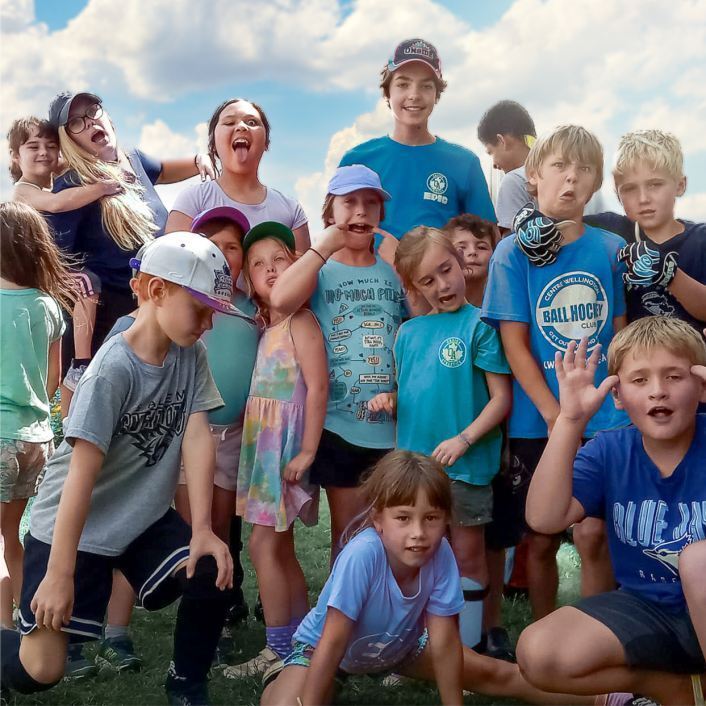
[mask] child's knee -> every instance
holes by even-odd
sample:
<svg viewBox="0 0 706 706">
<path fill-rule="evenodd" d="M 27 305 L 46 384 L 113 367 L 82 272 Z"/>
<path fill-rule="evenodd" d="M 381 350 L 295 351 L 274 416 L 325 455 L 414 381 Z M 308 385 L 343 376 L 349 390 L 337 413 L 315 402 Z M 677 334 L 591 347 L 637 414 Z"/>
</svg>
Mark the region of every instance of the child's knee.
<svg viewBox="0 0 706 706">
<path fill-rule="evenodd" d="M 689 586 L 693 589 L 697 586 L 701 586 L 703 591 L 706 584 L 706 541 L 701 541 L 694 544 L 688 545 L 681 553 L 679 559 L 679 572 L 682 583 Z"/>
<path fill-rule="evenodd" d="M 555 556 L 560 544 L 560 538 L 555 535 L 548 535 L 531 533 L 529 537 L 528 548 L 528 556 L 535 560 L 554 560 Z"/>
<path fill-rule="evenodd" d="M 524 629 L 519 637 L 516 648 L 517 663 L 523 676 L 532 684 L 540 688 L 544 688 L 555 680 L 558 666 L 557 641 L 548 629 L 542 619 Z"/>
<path fill-rule="evenodd" d="M 590 556 L 600 554 L 607 550 L 607 539 L 605 525 L 602 521 L 589 519 L 575 525 L 573 531 L 574 543 L 580 553 Z"/>
</svg>

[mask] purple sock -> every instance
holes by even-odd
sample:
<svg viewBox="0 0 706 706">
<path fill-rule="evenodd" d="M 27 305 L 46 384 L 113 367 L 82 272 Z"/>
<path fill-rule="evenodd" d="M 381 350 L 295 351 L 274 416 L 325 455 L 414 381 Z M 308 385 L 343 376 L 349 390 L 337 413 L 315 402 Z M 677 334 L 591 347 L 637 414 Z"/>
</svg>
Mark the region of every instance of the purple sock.
<svg viewBox="0 0 706 706">
<path fill-rule="evenodd" d="M 291 644 L 292 636 L 295 630 L 290 624 L 286 626 L 272 627 L 266 627 L 266 641 L 268 646 L 282 659 L 288 655 L 291 650 Z"/>
</svg>

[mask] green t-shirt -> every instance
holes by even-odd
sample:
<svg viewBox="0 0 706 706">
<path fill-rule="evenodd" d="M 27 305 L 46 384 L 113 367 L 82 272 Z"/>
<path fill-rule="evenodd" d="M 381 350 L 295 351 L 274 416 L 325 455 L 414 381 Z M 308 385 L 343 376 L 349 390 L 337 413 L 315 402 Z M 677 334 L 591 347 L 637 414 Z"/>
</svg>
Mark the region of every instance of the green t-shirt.
<svg viewBox="0 0 706 706">
<path fill-rule="evenodd" d="M 64 331 L 65 325 L 59 305 L 53 298 L 37 289 L 0 289 L 0 344 L 2 367 L 0 378 L 0 438 L 15 439 L 32 442 L 45 442 L 54 438 L 50 423 L 50 403 L 46 390 L 48 370 L 48 355 L 51 344 L 60 338 Z"/>
<path fill-rule="evenodd" d="M 394 349 L 398 388 L 397 448 L 431 455 L 438 444 L 463 430 L 478 416 L 490 399 L 484 372 L 506 374 L 510 372 L 497 332 L 480 320 L 480 310 L 467 303 L 457 311 L 416 317 L 400 326 Z M 501 432 L 498 426 L 476 442 L 446 471 L 451 478 L 475 485 L 488 485 L 500 468 Z"/>
</svg>

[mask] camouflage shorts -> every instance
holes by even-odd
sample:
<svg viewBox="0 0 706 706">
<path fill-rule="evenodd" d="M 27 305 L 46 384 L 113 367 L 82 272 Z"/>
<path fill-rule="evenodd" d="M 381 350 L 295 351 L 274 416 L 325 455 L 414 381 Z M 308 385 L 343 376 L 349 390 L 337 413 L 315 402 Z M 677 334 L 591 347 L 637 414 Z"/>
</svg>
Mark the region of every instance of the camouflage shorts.
<svg viewBox="0 0 706 706">
<path fill-rule="evenodd" d="M 32 442 L 10 439 L 0 439 L 0 501 L 5 502 L 32 497 L 36 494 L 37 488 L 43 477 L 46 464 L 54 449 L 53 441 L 43 442 Z"/>
</svg>

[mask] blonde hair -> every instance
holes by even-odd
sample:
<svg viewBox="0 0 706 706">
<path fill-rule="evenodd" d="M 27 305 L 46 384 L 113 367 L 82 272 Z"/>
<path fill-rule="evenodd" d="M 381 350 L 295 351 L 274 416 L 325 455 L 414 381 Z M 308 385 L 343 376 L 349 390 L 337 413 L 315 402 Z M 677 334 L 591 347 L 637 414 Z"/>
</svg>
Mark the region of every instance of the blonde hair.
<svg viewBox="0 0 706 706">
<path fill-rule="evenodd" d="M 450 238 L 440 229 L 424 226 L 418 226 L 406 233 L 400 240 L 395 255 L 395 268 L 402 282 L 406 289 L 414 289 L 415 274 L 420 263 L 430 246 L 435 244 L 446 250 L 461 265 L 460 257 Z"/>
<path fill-rule="evenodd" d="M 583 127 L 574 125 L 560 125 L 551 134 L 538 138 L 531 148 L 525 163 L 525 171 L 528 176 L 533 173 L 539 174 L 543 162 L 551 153 L 559 153 L 565 159 L 593 166 L 596 170 L 596 176 L 593 189 L 593 194 L 600 189 L 603 179 L 603 168 L 604 162 L 602 146 L 593 133 Z M 536 197 L 536 186 L 527 182 L 527 192 Z"/>
<path fill-rule="evenodd" d="M 250 268 L 249 259 L 251 251 L 250 247 L 244 257 L 242 272 L 245 281 L 247 294 L 256 305 L 256 319 L 263 328 L 270 324 L 270 318 L 269 305 L 258 295 L 254 288 L 249 270 Z M 288 255 L 292 264 L 298 259 L 299 255 L 288 247 L 282 240 L 274 236 L 269 236 L 261 239 L 263 241 L 268 240 L 272 240 L 280 244 Z"/>
<path fill-rule="evenodd" d="M 80 185 L 93 184 L 103 180 L 111 180 L 117 182 L 123 190 L 119 193 L 105 197 L 99 200 L 103 226 L 110 237 L 123 250 L 133 250 L 152 240 L 159 229 L 155 223 L 153 214 L 147 203 L 143 199 L 144 189 L 135 176 L 133 172 L 125 170 L 119 163 L 110 163 L 97 159 L 74 142 L 69 135 L 64 126 L 59 126 L 59 137 L 61 152 L 69 168 L 75 172 Z"/>
<path fill-rule="evenodd" d="M 628 354 L 635 351 L 649 352 L 657 348 L 663 348 L 677 356 L 685 358 L 693 365 L 706 365 L 706 343 L 698 331 L 689 324 L 677 318 L 661 316 L 648 316 L 635 321 L 617 333 L 609 346 L 607 360 L 609 374 L 617 374 Z"/>
<path fill-rule="evenodd" d="M 655 129 L 648 129 L 629 132 L 621 137 L 618 145 L 613 173 L 616 182 L 630 170 L 635 168 L 640 164 L 646 163 L 654 170 L 664 170 L 677 181 L 683 177 L 683 152 L 679 141 L 673 134 Z"/>
<path fill-rule="evenodd" d="M 38 289 L 53 297 L 68 311 L 72 310 L 76 297 L 71 285 L 71 276 L 70 267 L 75 264 L 60 251 L 55 242 L 43 217 L 32 207 L 20 202 L 5 202 L 0 204 L 0 269 L 2 277 L 20 286 Z"/>
</svg>

